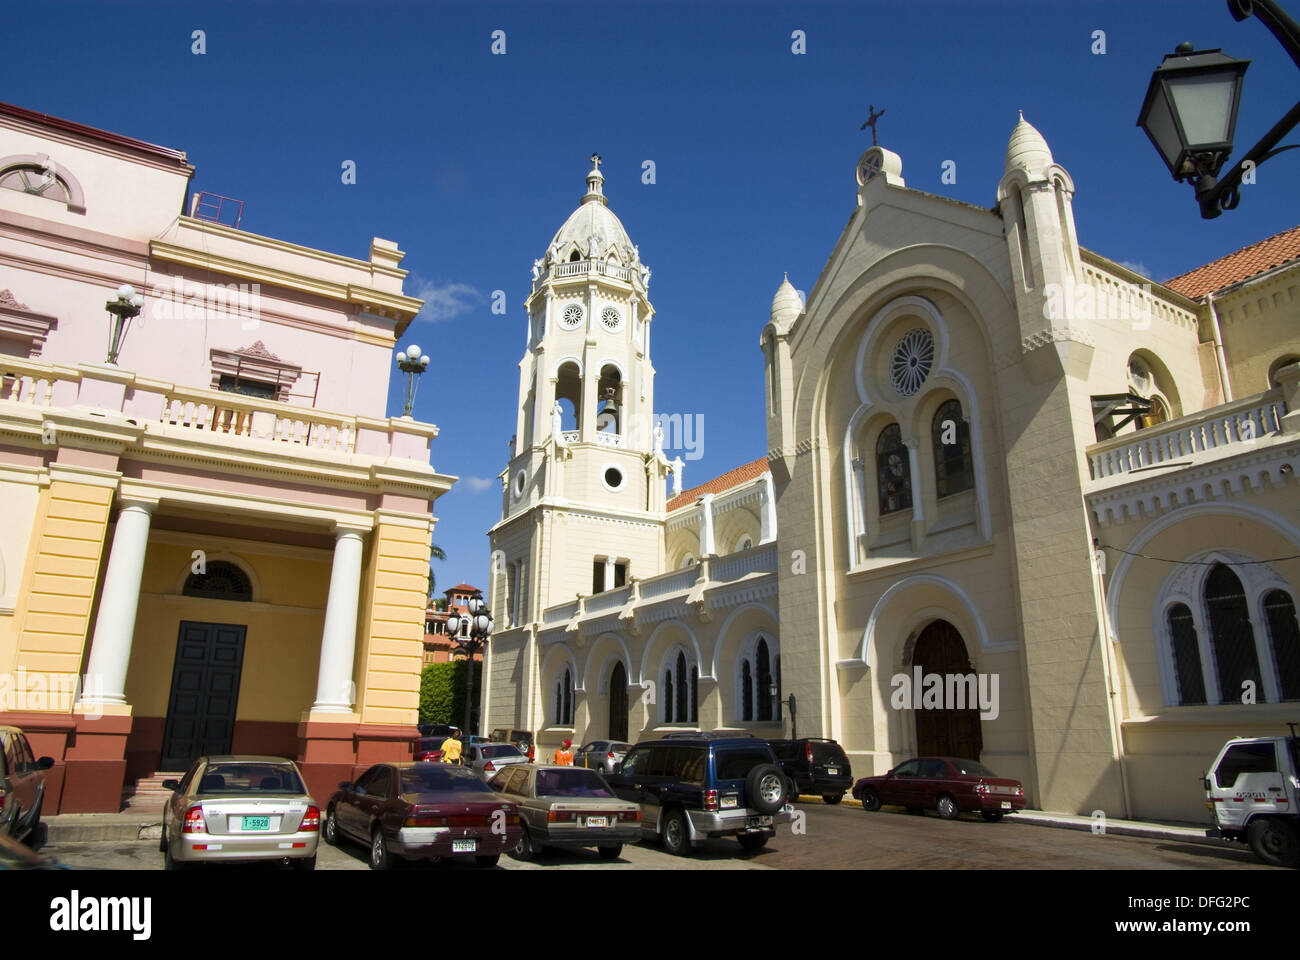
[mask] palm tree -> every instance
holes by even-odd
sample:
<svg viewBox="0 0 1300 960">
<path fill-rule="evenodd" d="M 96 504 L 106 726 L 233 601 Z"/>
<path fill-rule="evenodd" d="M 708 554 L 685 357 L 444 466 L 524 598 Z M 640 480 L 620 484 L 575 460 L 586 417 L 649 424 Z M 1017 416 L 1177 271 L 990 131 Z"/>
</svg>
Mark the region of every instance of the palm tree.
<svg viewBox="0 0 1300 960">
<path fill-rule="evenodd" d="M 445 561 L 446 557 L 445 551 L 436 544 L 431 544 L 430 551 L 431 561 L 434 559 Z M 430 602 L 433 600 L 436 581 L 431 565 L 428 577 L 428 597 Z"/>
</svg>

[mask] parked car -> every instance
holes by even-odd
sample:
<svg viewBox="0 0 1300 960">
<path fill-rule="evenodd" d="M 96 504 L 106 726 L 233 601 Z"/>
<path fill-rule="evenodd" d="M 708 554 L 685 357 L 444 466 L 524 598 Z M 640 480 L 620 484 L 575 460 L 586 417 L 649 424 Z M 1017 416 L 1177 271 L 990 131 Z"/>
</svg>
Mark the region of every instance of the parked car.
<svg viewBox="0 0 1300 960">
<path fill-rule="evenodd" d="M 180 780 L 165 780 L 162 785 L 174 792 L 164 807 L 160 845 L 166 869 L 175 869 L 202 862 L 221 861 L 284 860 L 300 870 L 314 870 L 320 829 L 320 810 L 306 788 L 295 763 L 280 757 L 224 755 L 198 758 Z"/>
<path fill-rule="evenodd" d="M 783 770 L 792 780 L 797 794 L 820 794 L 826 804 L 838 804 L 853 784 L 851 765 L 840 744 L 834 740 L 819 738 L 805 738 L 792 740 L 768 740 Z"/>
<path fill-rule="evenodd" d="M 440 761 L 442 757 L 441 745 L 448 737 L 440 735 L 438 736 L 422 737 L 414 743 L 412 760 L 417 761 Z"/>
<path fill-rule="evenodd" d="M 1300 773 L 1300 740 L 1293 736 L 1230 738 L 1220 750 L 1203 781 L 1207 806 L 1213 814 L 1214 826 L 1209 833 L 1225 839 L 1248 843 L 1258 860 L 1275 866 L 1300 867 Z"/>
<path fill-rule="evenodd" d="M 623 760 L 630 749 L 630 744 L 623 742 L 604 740 L 588 742 L 574 753 L 574 766 L 591 768 L 606 773 L 612 773 L 617 764 Z"/>
<path fill-rule="evenodd" d="M 369 845 L 371 869 L 382 870 L 391 867 L 394 857 L 438 859 L 462 855 L 473 856 L 480 867 L 496 866 L 501 853 L 514 847 L 521 836 L 517 806 L 504 801 L 473 770 L 459 765 L 412 762 L 378 764 L 368 769 L 355 783 L 343 781 L 328 803 L 324 832 L 326 842 L 337 846 L 347 837 Z"/>
<path fill-rule="evenodd" d="M 492 731 L 490 739 L 495 742 L 505 742 L 512 743 L 523 753 L 527 756 L 531 763 L 535 758 L 535 737 L 533 731 L 510 728 L 497 728 Z"/>
<path fill-rule="evenodd" d="M 787 802 L 788 784 L 769 745 L 763 740 L 731 734 L 703 733 L 637 743 L 613 773 L 605 778 L 618 797 L 641 804 L 643 835 L 658 836 L 667 851 L 683 856 L 702 845 L 705 838 L 736 836 L 743 850 L 760 850 L 776 832 L 776 825 L 790 820 L 793 807 Z"/>
<path fill-rule="evenodd" d="M 0 834 L 0 871 L 35 870 L 66 870 L 71 868 L 46 854 L 38 852 L 8 836 Z"/>
<path fill-rule="evenodd" d="M 39 842 L 46 773 L 54 764 L 53 759 L 45 755 L 36 760 L 23 730 L 14 726 L 0 726 L 0 835 L 26 841 L 32 847 Z"/>
<path fill-rule="evenodd" d="M 596 847 L 603 859 L 618 859 L 624 842 L 635 842 L 641 837 L 641 812 L 638 804 L 618 798 L 596 770 L 565 766 L 517 764 L 500 771 L 490 779 L 489 786 L 518 806 L 521 817 L 521 837 L 511 852 L 516 859 L 530 860 L 544 847 Z"/>
<path fill-rule="evenodd" d="M 487 742 L 475 744 L 467 748 L 464 754 L 464 763 L 485 779 L 489 778 L 504 766 L 528 763 L 528 758 L 512 744 Z"/>
<path fill-rule="evenodd" d="M 962 811 L 980 812 L 985 820 L 998 821 L 1005 815 L 1024 808 L 1026 800 L 1021 782 L 1013 779 L 999 777 L 983 765 L 971 760 L 929 757 L 908 760 L 883 775 L 860 779 L 853 786 L 852 795 L 862 802 L 864 810 L 874 813 L 883 805 L 900 805 L 915 811 L 933 808 L 945 819 L 956 819 Z"/>
</svg>

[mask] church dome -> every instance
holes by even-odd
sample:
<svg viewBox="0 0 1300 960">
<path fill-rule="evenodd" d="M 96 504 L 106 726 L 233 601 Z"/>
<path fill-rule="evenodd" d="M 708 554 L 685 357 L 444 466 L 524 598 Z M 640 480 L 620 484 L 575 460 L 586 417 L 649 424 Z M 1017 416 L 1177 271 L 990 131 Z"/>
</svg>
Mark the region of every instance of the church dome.
<svg viewBox="0 0 1300 960">
<path fill-rule="evenodd" d="M 798 317 L 803 311 L 803 303 L 797 291 L 789 281 L 787 275 L 773 297 L 770 317 L 772 322 L 780 328 L 787 329 Z"/>
<path fill-rule="evenodd" d="M 1005 172 L 1010 172 L 1015 169 L 1023 170 L 1032 177 L 1040 176 L 1054 161 L 1048 145 L 1038 130 L 1026 121 L 1021 113 L 1019 121 L 1012 133 L 1006 149 Z"/>
<path fill-rule="evenodd" d="M 607 200 L 602 191 L 604 179 L 598 168 L 598 161 L 593 157 L 593 167 L 586 177 L 588 189 L 579 206 L 568 218 L 555 235 L 549 247 L 551 253 L 567 260 L 569 256 L 567 249 L 570 243 L 576 245 L 583 259 L 607 257 L 612 247 L 622 264 L 631 265 L 635 256 L 634 248 L 626 231 L 618 217 L 608 209 Z M 593 257 L 591 243 L 593 236 L 598 243 Z"/>
</svg>

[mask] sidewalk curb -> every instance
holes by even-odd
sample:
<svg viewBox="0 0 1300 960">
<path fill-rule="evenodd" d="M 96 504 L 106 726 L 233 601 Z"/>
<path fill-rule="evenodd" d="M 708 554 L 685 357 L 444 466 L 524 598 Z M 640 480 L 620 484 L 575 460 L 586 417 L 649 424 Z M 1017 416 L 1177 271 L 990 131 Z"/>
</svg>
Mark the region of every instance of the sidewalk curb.
<svg viewBox="0 0 1300 960">
<path fill-rule="evenodd" d="M 1206 835 L 1206 828 L 1182 827 L 1170 825 L 1107 821 L 1100 833 L 1106 835 L 1119 835 L 1197 843 L 1221 847 L 1228 841 Z M 1007 818 L 1005 822 L 1019 822 L 1031 825 L 1092 832 L 1094 824 L 1090 818 L 1022 810 Z"/>
<path fill-rule="evenodd" d="M 110 821 L 89 819 L 100 815 L 65 814 L 44 819 L 45 843 L 119 842 L 126 841 L 157 841 L 162 837 L 162 827 L 161 818 L 156 819 L 141 817 Z"/>
</svg>

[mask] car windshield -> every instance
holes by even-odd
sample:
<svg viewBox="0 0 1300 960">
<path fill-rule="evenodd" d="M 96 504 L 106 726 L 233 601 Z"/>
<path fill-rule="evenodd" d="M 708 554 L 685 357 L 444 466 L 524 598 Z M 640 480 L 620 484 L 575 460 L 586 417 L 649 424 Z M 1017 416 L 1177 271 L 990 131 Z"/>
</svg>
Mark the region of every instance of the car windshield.
<svg viewBox="0 0 1300 960">
<path fill-rule="evenodd" d="M 593 798 L 613 798 L 613 794 L 595 771 L 574 768 L 563 770 L 538 770 L 536 777 L 536 794 L 540 797 L 559 796 Z"/>
<path fill-rule="evenodd" d="M 815 762 L 824 764 L 829 763 L 844 763 L 847 759 L 839 743 L 819 741 L 810 741 Z"/>
<path fill-rule="evenodd" d="M 263 793 L 285 793 L 302 794 L 306 792 L 300 777 L 292 765 L 284 764 L 239 762 L 209 764 L 205 769 L 197 791 L 199 795 L 245 795 Z"/>
<path fill-rule="evenodd" d="M 478 777 L 470 768 L 438 764 L 421 764 L 400 770 L 401 793 L 417 793 L 421 794 L 454 791 L 492 793 L 492 789 Z"/>
<path fill-rule="evenodd" d="M 419 739 L 417 746 L 417 750 L 438 750 L 444 741 L 449 738 L 443 736 L 431 737 Z"/>
<path fill-rule="evenodd" d="M 625 754 L 631 749 L 631 745 L 627 743 L 618 742 L 610 744 L 610 752 Z"/>
<path fill-rule="evenodd" d="M 485 746 L 481 748 L 482 757 L 492 759 L 514 757 L 523 757 L 523 754 L 513 745 L 502 744 L 504 745 L 495 745 Z"/>
<path fill-rule="evenodd" d="M 996 774 L 988 768 L 977 762 L 968 760 L 951 760 L 950 763 L 958 775 L 997 778 Z"/>
</svg>

